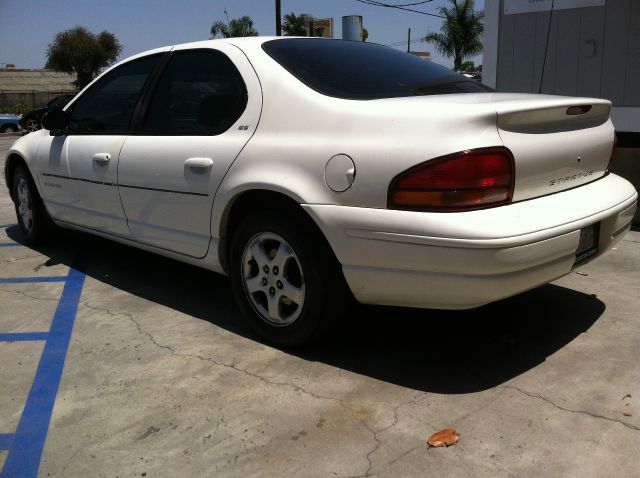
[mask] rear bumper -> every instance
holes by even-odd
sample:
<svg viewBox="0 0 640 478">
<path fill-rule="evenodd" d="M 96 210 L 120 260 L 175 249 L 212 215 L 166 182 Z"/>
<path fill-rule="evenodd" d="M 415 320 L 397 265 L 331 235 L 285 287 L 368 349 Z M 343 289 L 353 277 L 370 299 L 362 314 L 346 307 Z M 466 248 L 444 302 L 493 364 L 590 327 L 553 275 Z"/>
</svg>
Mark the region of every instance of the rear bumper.
<svg viewBox="0 0 640 478">
<path fill-rule="evenodd" d="M 426 213 L 325 205 L 303 205 L 323 231 L 343 267 L 345 277 L 356 299 L 364 303 L 447 309 L 473 308 L 526 290 L 551 281 L 568 273 L 573 267 L 581 228 L 600 222 L 599 247 L 597 257 L 613 246 L 630 227 L 636 207 L 637 192 L 626 180 L 611 174 L 599 180 L 574 189 L 527 201 L 485 210 L 456 213 Z"/>
</svg>

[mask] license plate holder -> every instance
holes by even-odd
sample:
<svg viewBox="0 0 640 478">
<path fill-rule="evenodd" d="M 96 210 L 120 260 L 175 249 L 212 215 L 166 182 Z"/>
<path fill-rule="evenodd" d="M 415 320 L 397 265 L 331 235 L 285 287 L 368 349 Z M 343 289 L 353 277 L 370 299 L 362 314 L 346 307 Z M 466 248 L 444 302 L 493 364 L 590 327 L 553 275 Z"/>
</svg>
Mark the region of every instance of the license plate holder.
<svg viewBox="0 0 640 478">
<path fill-rule="evenodd" d="M 579 244 L 576 252 L 574 266 L 587 260 L 598 252 L 599 226 L 599 222 L 580 229 L 580 235 Z"/>
</svg>

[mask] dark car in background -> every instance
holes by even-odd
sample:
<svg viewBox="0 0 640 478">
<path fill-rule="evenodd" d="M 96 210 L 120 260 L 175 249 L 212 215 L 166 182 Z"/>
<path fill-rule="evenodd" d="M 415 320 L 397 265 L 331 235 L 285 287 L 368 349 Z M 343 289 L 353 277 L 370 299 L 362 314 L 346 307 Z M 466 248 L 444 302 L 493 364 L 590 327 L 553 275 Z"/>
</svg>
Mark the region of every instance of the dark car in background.
<svg viewBox="0 0 640 478">
<path fill-rule="evenodd" d="M 23 114 L 20 123 L 23 129 L 28 132 L 32 132 L 41 129 L 41 120 L 44 114 L 52 110 L 58 110 L 63 108 L 70 102 L 74 95 L 60 95 L 49 101 L 45 107 L 29 111 Z"/>
<path fill-rule="evenodd" d="M 20 117 L 14 115 L 6 114 L 0 114 L 0 133 L 17 132 L 20 128 L 19 120 L 20 122 Z"/>
</svg>

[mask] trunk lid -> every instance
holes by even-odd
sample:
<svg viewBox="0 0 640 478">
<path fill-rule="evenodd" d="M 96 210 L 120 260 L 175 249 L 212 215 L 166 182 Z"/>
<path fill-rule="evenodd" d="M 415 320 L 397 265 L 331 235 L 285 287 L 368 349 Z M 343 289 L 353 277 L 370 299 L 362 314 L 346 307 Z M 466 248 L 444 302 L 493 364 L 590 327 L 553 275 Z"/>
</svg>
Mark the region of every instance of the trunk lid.
<svg viewBox="0 0 640 478">
<path fill-rule="evenodd" d="M 609 118 L 611 103 L 602 99 L 525 95 L 520 95 L 507 101 L 496 101 L 494 105 L 497 115 L 497 128 L 504 145 L 512 151 L 515 161 L 515 184 L 513 202 L 524 200 L 576 187 L 594 180 L 604 175 L 610 160 L 614 139 L 614 128 Z"/>
</svg>

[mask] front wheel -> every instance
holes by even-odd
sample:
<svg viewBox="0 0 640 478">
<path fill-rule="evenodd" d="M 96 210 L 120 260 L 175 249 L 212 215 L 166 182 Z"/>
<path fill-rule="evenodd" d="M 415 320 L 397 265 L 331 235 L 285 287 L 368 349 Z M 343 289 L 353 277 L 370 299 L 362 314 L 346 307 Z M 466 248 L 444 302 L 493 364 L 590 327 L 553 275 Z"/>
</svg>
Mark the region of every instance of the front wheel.
<svg viewBox="0 0 640 478">
<path fill-rule="evenodd" d="M 37 131 L 41 129 L 41 124 L 39 120 L 32 118 L 31 118 L 26 121 L 26 129 L 28 132 L 32 132 Z"/>
<path fill-rule="evenodd" d="M 317 232 L 296 216 L 292 217 L 284 211 L 268 211 L 249 215 L 239 224 L 233 237 L 229 268 L 232 288 L 237 301 L 248 322 L 257 333 L 269 341 L 282 346 L 298 346 L 324 335 L 343 314 L 347 296 L 346 287 L 337 262 L 326 245 L 316 237 Z"/>
</svg>

